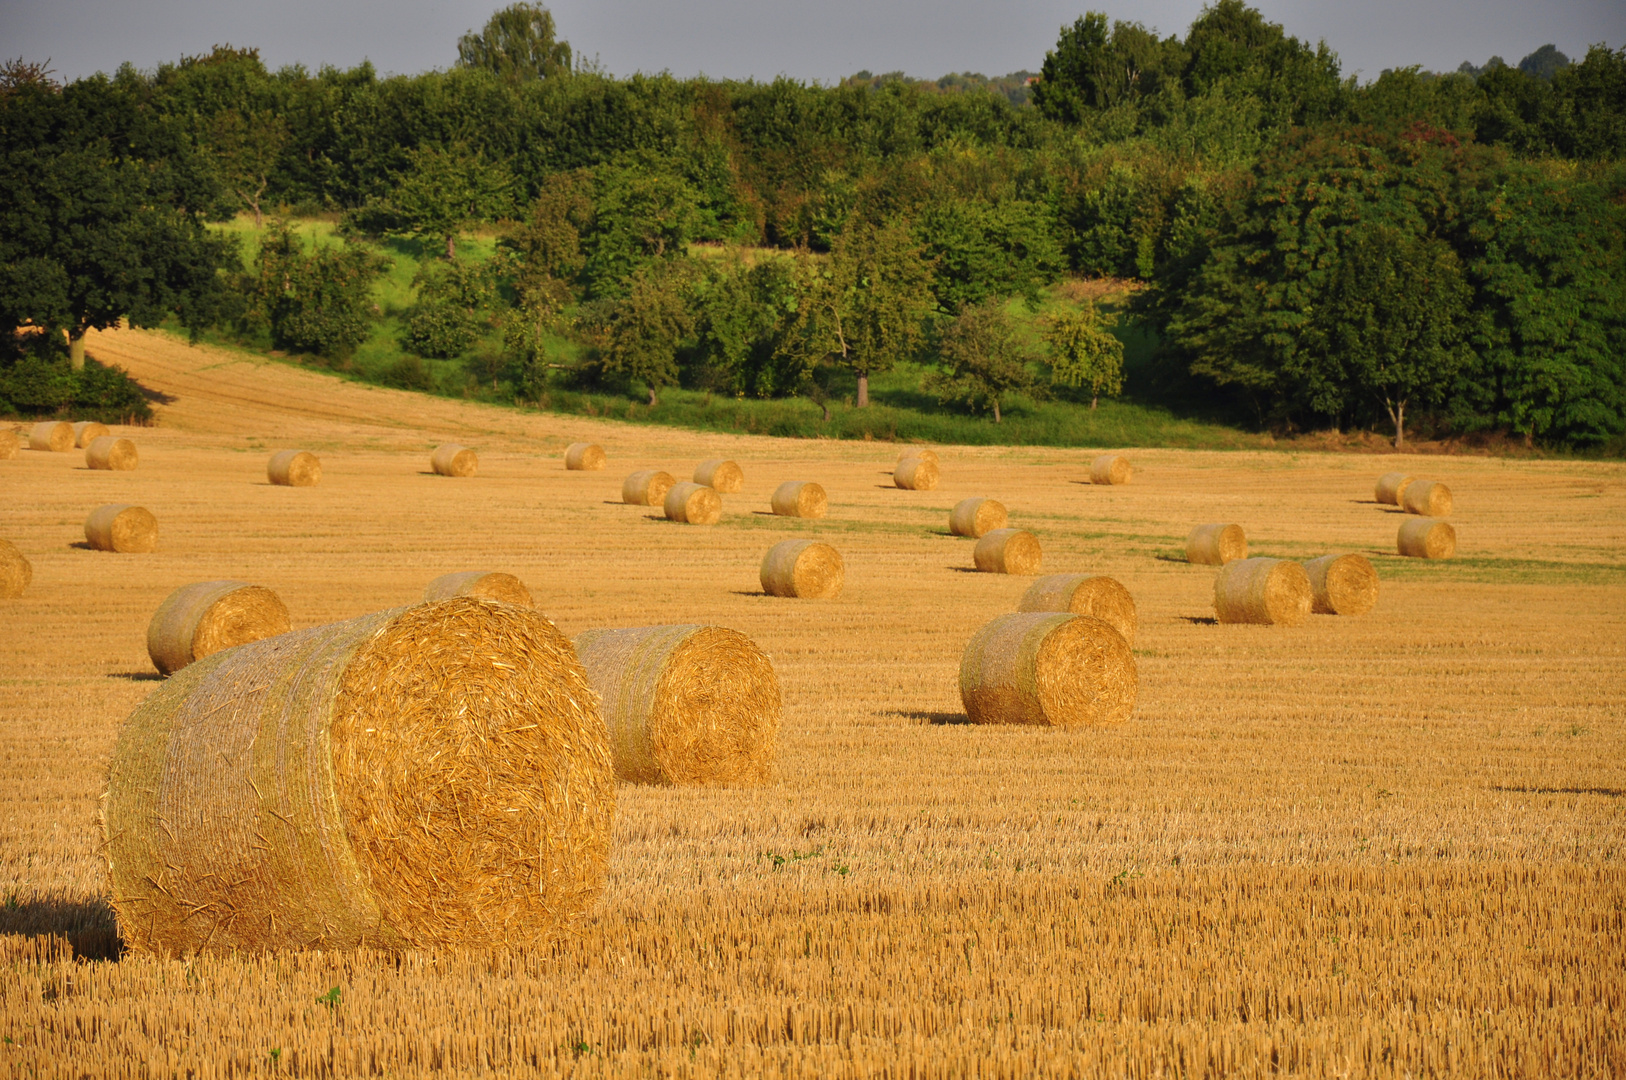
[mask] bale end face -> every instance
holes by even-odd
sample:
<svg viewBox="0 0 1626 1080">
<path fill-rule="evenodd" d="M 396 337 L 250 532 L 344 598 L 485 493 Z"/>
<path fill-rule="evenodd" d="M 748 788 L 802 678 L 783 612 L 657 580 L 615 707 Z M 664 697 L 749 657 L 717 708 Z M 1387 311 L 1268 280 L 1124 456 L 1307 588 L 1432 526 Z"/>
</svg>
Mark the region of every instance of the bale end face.
<svg viewBox="0 0 1626 1080">
<path fill-rule="evenodd" d="M 1450 516 L 1453 506 L 1453 499 L 1449 488 L 1444 483 L 1415 481 L 1406 487 L 1401 498 L 1401 505 L 1407 513 L 1424 517 L 1441 518 Z"/>
<path fill-rule="evenodd" d="M 1248 547 L 1244 531 L 1239 525 L 1217 523 L 1197 526 L 1189 533 L 1186 548 L 1186 555 L 1188 562 L 1201 565 L 1221 565 L 1248 557 Z"/>
<path fill-rule="evenodd" d="M 0 598 L 11 599 L 20 598 L 32 582 L 32 565 L 16 546 L 9 541 L 0 538 Z"/>
<path fill-rule="evenodd" d="M 822 486 L 814 482 L 802 481 L 786 481 L 777 487 L 769 502 L 775 515 L 815 519 L 824 517 L 828 507 L 828 497 Z"/>
<path fill-rule="evenodd" d="M 666 517 L 670 520 L 683 523 L 703 525 L 715 524 L 720 520 L 722 505 L 720 497 L 714 489 L 694 482 L 682 482 L 674 485 L 666 494 L 663 506 Z"/>
<path fill-rule="evenodd" d="M 1017 528 L 1006 528 L 992 531 L 981 538 L 974 549 L 973 556 L 976 569 L 982 572 L 1021 575 L 1039 574 L 1042 564 L 1042 551 L 1038 539 L 1031 533 Z"/>
<path fill-rule="evenodd" d="M 976 632 L 963 653 L 960 674 L 961 697 L 970 720 L 980 724 L 1017 724 L 1062 727 L 1111 724 L 1125 722 L 1133 712 L 1139 681 L 1129 643 L 1103 619 L 1064 613 L 1020 612 L 996 618 Z"/>
<path fill-rule="evenodd" d="M 1121 455 L 1101 455 L 1093 459 L 1091 466 L 1091 482 L 1095 484 L 1111 485 L 1126 484 L 1132 479 L 1133 469 L 1127 458 Z"/>
<path fill-rule="evenodd" d="M 641 470 L 631 474 L 624 479 L 622 491 L 624 503 L 635 505 L 663 506 L 666 495 L 675 484 L 675 479 L 668 473 L 658 470 Z"/>
<path fill-rule="evenodd" d="M 20 454 L 21 441 L 16 432 L 8 429 L 0 429 L 0 460 L 12 460 L 18 458 Z"/>
<path fill-rule="evenodd" d="M 90 546 L 98 550 L 122 553 L 149 553 L 155 550 L 158 537 L 158 524 L 156 518 L 145 508 L 122 504 L 113 504 L 100 507 L 91 513 L 85 524 L 85 537 Z"/>
<path fill-rule="evenodd" d="M 1296 562 L 1266 558 L 1249 558 L 1228 563 L 1220 571 L 1215 580 L 1214 604 L 1219 623 L 1242 623 L 1293 626 L 1303 623 L 1310 615 L 1312 603 L 1311 584 L 1303 566 Z"/>
<path fill-rule="evenodd" d="M 1358 554 L 1332 554 L 1303 563 L 1312 588 L 1312 611 L 1316 613 L 1352 616 L 1364 614 L 1375 606 L 1378 593 L 1378 577 L 1369 560 Z"/>
<path fill-rule="evenodd" d="M 900 489 L 926 491 L 934 490 L 938 485 L 940 478 L 939 468 L 935 461 L 922 457 L 914 456 L 901 459 L 894 470 L 894 485 Z"/>
<path fill-rule="evenodd" d="M 75 447 L 82 449 L 88 448 L 95 439 L 110 435 L 110 429 L 104 424 L 94 421 L 83 421 L 72 424 L 75 438 Z"/>
<path fill-rule="evenodd" d="M 457 444 L 444 444 L 434 451 L 431 458 L 432 469 L 437 474 L 450 477 L 470 477 L 476 474 L 478 467 L 478 457 L 475 451 Z"/>
<path fill-rule="evenodd" d="M 276 453 L 270 458 L 267 468 L 268 481 L 273 485 L 303 487 L 319 485 L 322 475 L 322 469 L 319 457 L 311 452 L 295 450 L 285 450 Z"/>
<path fill-rule="evenodd" d="M 168 676 L 194 662 L 226 649 L 291 632 L 289 613 L 280 598 L 271 590 L 244 582 L 227 580 L 197 583 L 181 587 L 167 597 L 152 616 L 146 636 L 150 660 L 161 674 Z"/>
<path fill-rule="evenodd" d="M 567 470 L 580 471 L 595 471 L 603 469 L 607 463 L 607 456 L 602 447 L 594 443 L 578 442 L 567 447 L 565 455 L 565 466 Z"/>
<path fill-rule="evenodd" d="M 1399 505 L 1405 489 L 1414 481 L 1413 476 L 1400 472 L 1393 472 L 1382 475 L 1377 481 L 1374 492 L 1375 501 L 1382 504 Z"/>
<path fill-rule="evenodd" d="M 526 586 L 515 576 L 504 572 L 464 571 L 441 575 L 432 580 L 425 589 L 423 599 L 426 604 L 459 597 L 481 599 L 527 607 L 533 606 L 533 598 Z"/>
<path fill-rule="evenodd" d="M 807 539 L 794 539 L 780 542 L 769 549 L 761 565 L 759 576 L 764 593 L 772 596 L 817 599 L 830 599 L 838 597 L 844 585 L 844 567 L 841 554 L 831 545 Z"/>
<path fill-rule="evenodd" d="M 951 512 L 949 524 L 951 533 L 958 536 L 979 538 L 995 530 L 1005 528 L 1008 520 L 1007 510 L 1003 504 L 991 498 L 973 497 L 958 502 Z"/>
<path fill-rule="evenodd" d="M 1432 518 L 1415 518 L 1404 522 L 1400 527 L 1397 539 L 1398 553 L 1403 556 L 1430 559 L 1450 559 L 1456 551 L 1457 542 L 1454 528 L 1450 523 Z"/>
<path fill-rule="evenodd" d="M 932 449 L 925 447 L 911 447 L 901 452 L 898 459 L 898 465 L 911 458 L 917 458 L 927 461 L 935 467 L 940 467 L 940 460 L 938 454 Z"/>
<path fill-rule="evenodd" d="M 97 470 L 132 471 L 139 467 L 139 454 L 135 445 L 130 439 L 104 435 L 93 440 L 86 449 L 86 463 L 88 468 Z"/>
<path fill-rule="evenodd" d="M 28 443 L 31 450 L 54 452 L 68 452 L 75 448 L 75 435 L 72 425 L 64 421 L 48 421 L 35 424 L 30 430 Z"/>
<path fill-rule="evenodd" d="M 1062 612 L 1099 618 L 1113 626 L 1132 648 L 1139 623 L 1133 595 L 1119 581 L 1103 575 L 1069 574 L 1053 574 L 1041 577 L 1030 586 L 1019 602 L 1018 610 L 1026 612 Z"/>
<path fill-rule="evenodd" d="M 726 494 L 739 493 L 743 488 L 743 470 L 735 461 L 727 459 L 711 459 L 698 464 L 693 476 L 694 482 L 711 488 L 719 493 Z"/>
</svg>

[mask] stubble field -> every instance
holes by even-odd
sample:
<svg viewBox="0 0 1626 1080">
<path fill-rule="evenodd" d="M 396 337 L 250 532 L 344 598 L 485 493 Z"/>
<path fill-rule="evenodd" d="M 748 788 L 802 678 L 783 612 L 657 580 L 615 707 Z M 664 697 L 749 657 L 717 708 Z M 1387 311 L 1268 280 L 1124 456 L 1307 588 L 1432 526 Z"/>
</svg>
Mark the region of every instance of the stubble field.
<svg viewBox="0 0 1626 1080">
<path fill-rule="evenodd" d="M 898 446 L 712 435 L 507 410 L 381 390 L 136 331 L 94 337 L 90 350 L 166 396 L 135 473 L 88 472 L 80 452 L 0 460 L 0 531 L 34 562 L 33 588 L 0 608 L 0 1069 L 13 1076 L 490 1075 L 666 1076 L 1403 1075 L 1612 1076 L 1626 1073 L 1626 467 L 1616 463 L 1136 450 L 1133 484 L 1090 486 L 1086 452 L 1013 448 L 945 449 L 938 491 L 901 492 L 890 481 Z M 774 657 L 786 704 L 777 780 L 760 790 L 620 788 L 608 891 L 571 936 L 544 953 L 316 954 L 164 960 L 117 954 L 97 825 L 98 799 L 120 721 L 157 685 L 143 646 L 147 619 L 175 586 L 238 577 L 276 589 L 301 628 L 417 601 L 430 577 L 465 568 L 514 572 L 562 630 L 710 621 L 746 632 Z M 948 508 L 966 495 L 997 496 L 1044 544 L 1046 571 L 1103 571 L 1128 585 L 1139 605 L 1139 707 L 1127 726 L 1062 732 L 968 726 L 956 693 L 960 651 L 978 625 L 1013 608 L 1030 579 L 970 573 L 972 542 L 947 535 Z M 1211 570 L 1182 561 L 1185 532 L 1207 520 L 1242 523 L 1254 554 L 1307 558 L 1335 550 L 1367 553 L 1383 580 L 1378 608 L 1357 620 L 1318 615 L 1298 629 L 1214 625 Z M 679 526 L 618 500 L 622 475 L 658 466 L 685 480 L 698 460 L 734 457 L 747 475 L 716 527 Z M 1428 564 L 1392 555 L 1400 513 L 1371 502 L 1374 477 L 1394 467 L 1447 482 L 1455 492 L 1459 558 Z M 838 601 L 802 602 L 762 596 L 756 568 L 770 544 L 797 535 L 830 541 L 845 555 L 848 586 Z M 91 508 L 128 500 L 159 517 L 158 552 L 124 557 L 78 547 Z M 827 519 L 803 523 L 766 514 L 769 493 L 782 479 L 817 479 L 832 499 Z M 325 478 L 312 490 L 269 486 L 264 462 L 283 447 L 317 451 Z M 477 478 L 430 476 L 429 450 L 449 440 L 480 451 Z M 604 472 L 566 472 L 565 444 L 599 441 L 611 456 Z"/>
</svg>

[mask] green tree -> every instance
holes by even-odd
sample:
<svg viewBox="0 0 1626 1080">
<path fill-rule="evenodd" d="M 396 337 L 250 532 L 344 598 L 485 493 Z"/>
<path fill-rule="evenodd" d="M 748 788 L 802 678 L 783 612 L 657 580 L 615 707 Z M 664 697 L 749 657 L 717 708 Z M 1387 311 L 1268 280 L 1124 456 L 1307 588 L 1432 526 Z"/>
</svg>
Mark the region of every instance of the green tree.
<svg viewBox="0 0 1626 1080">
<path fill-rule="evenodd" d="M 570 73 L 573 52 L 567 42 L 557 39 L 554 17 L 544 5 L 521 2 L 494 12 L 480 33 L 469 31 L 458 40 L 458 66 L 488 70 L 509 81 L 518 82 L 549 78 Z"/>
<path fill-rule="evenodd" d="M 584 170 L 551 175 L 544 183 L 528 219 L 510 229 L 501 242 L 500 251 L 518 293 L 561 310 L 577 299 L 577 284 L 587 263 L 581 240 L 593 223 L 592 175 Z"/>
<path fill-rule="evenodd" d="M 224 183 L 242 204 L 254 214 L 256 230 L 263 226 L 262 202 L 281 154 L 290 139 L 286 119 L 269 109 L 245 113 L 234 108 L 217 113 L 208 124 L 207 143 L 218 162 Z"/>
<path fill-rule="evenodd" d="M 968 305 L 943 330 L 939 344 L 940 368 L 926 376 L 923 387 L 937 393 L 941 402 L 960 401 L 975 407 L 986 404 L 991 410 L 995 424 L 1002 422 L 1000 402 L 1003 394 L 1030 388 L 1034 382 L 1028 364 L 1028 356 L 1000 299 L 993 298 L 978 304 Z"/>
<path fill-rule="evenodd" d="M 1062 30 L 1055 49 L 1047 52 L 1038 81 L 1032 86 L 1031 97 L 1035 106 L 1046 116 L 1064 123 L 1079 124 L 1094 114 L 1159 93 L 1171 79 L 1178 80 L 1184 57 L 1182 48 L 1175 39 L 1160 40 L 1140 24 L 1117 21 L 1108 29 L 1107 15 L 1091 11 Z"/>
<path fill-rule="evenodd" d="M 336 359 L 346 359 L 366 340 L 379 313 L 371 298 L 371 288 L 391 262 L 355 244 L 306 250 L 303 240 L 286 223 L 277 223 L 263 236 L 251 278 L 243 283 L 250 302 L 243 320 L 244 328 L 266 327 L 274 347 Z"/>
<path fill-rule="evenodd" d="M 1116 395 L 1123 388 L 1123 342 L 1104 328 L 1093 304 L 1086 301 L 1080 308 L 1064 310 L 1050 317 L 1045 326 L 1044 338 L 1050 350 L 1051 380 L 1053 384 L 1074 387 L 1089 386 L 1091 394 L 1091 410 L 1097 409 L 1100 394 Z"/>
<path fill-rule="evenodd" d="M 698 222 L 698 195 L 686 180 L 632 154 L 595 170 L 591 227 L 582 239 L 585 256 L 584 274 L 590 294 L 601 297 L 624 295 L 636 270 L 648 263 L 683 256 Z"/>
<path fill-rule="evenodd" d="M 632 382 L 646 383 L 651 408 L 657 404 L 660 388 L 677 383 L 679 376 L 678 354 L 695 332 L 695 322 L 687 296 L 698 270 L 690 261 L 683 259 L 645 265 L 635 272 L 624 297 L 598 301 L 587 313 L 588 338 L 593 347 L 599 372 Z"/>
<path fill-rule="evenodd" d="M 464 260 L 425 262 L 415 276 L 413 284 L 418 291 L 417 300 L 407 313 L 403 345 L 411 352 L 424 357 L 450 359 L 462 354 L 475 344 L 496 294 L 490 263 Z M 495 383 L 495 372 L 486 372 Z"/>
<path fill-rule="evenodd" d="M 489 163 L 460 144 L 449 151 L 426 145 L 408 152 L 409 167 L 387 197 L 372 201 L 350 217 L 351 222 L 370 232 L 396 235 L 442 242 L 446 259 L 456 259 L 456 239 L 477 222 L 495 220 L 509 210 L 515 180 L 503 165 Z"/>
</svg>

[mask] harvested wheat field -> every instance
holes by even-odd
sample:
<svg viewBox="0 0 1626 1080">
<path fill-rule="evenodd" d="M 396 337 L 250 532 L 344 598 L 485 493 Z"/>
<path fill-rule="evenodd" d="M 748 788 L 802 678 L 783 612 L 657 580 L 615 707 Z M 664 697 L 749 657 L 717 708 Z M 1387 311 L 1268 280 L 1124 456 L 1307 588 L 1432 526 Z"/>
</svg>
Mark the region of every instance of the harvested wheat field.
<svg viewBox="0 0 1626 1080">
<path fill-rule="evenodd" d="M 90 352 L 162 394 L 158 426 L 139 431 L 139 472 L 88 471 L 76 454 L 25 453 L 0 463 L 4 535 L 33 565 L 33 584 L 0 613 L 0 1071 L 17 1076 L 1263 1076 L 1626 1075 L 1626 465 L 1616 463 L 1136 449 L 1133 484 L 1089 484 L 1090 451 L 958 447 L 936 491 L 898 492 L 895 445 L 725 436 L 507 410 L 380 389 L 143 332 L 91 334 Z M 249 579 L 283 597 L 297 631 L 418 602 L 425 581 L 457 567 L 500 567 L 534 586 L 541 610 L 571 639 L 591 628 L 704 623 L 740 630 L 770 655 L 784 695 L 778 761 L 767 787 L 618 786 L 604 895 L 546 947 L 216 955 L 174 960 L 117 948 L 97 806 L 122 720 L 159 685 L 146 656 L 147 619 L 182 583 Z M 1138 694 L 1128 722 L 1057 730 L 968 724 L 959 696 L 960 656 L 977 628 L 1016 607 L 1032 579 L 972 571 L 971 543 L 945 529 L 951 507 L 972 494 L 995 497 L 1044 542 L 1044 572 L 1108 574 L 1134 595 Z M 1314 614 L 1296 628 L 1217 623 L 1213 569 L 1184 561 L 1192 521 L 1258 522 L 1252 555 L 1301 561 L 1335 551 L 1365 555 L 1382 581 L 1377 605 L 1358 618 Z M 621 499 L 621 476 L 717 457 L 740 463 L 745 487 L 720 523 L 696 530 Z M 1462 508 L 1455 559 L 1408 559 L 1395 552 L 1401 509 L 1374 502 L 1374 475 L 1447 475 Z M 841 596 L 814 604 L 763 594 L 762 552 L 793 537 L 833 544 L 846 565 Z M 163 524 L 158 550 L 136 558 L 88 550 L 85 516 L 110 502 L 146 506 Z M 768 514 L 770 492 L 796 476 L 818 476 L 830 510 L 817 521 Z M 267 482 L 267 455 L 291 445 L 321 456 L 322 484 L 298 490 Z M 457 483 L 430 474 L 429 454 L 448 440 L 479 448 L 478 476 Z M 616 470 L 565 471 L 558 457 L 574 441 L 603 445 Z"/>
</svg>

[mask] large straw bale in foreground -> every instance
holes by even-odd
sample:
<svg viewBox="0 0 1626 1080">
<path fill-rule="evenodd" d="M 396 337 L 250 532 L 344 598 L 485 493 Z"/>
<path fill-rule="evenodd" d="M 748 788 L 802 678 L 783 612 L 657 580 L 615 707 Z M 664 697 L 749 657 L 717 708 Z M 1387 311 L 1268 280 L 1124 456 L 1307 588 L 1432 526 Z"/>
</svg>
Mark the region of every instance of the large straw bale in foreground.
<svg viewBox="0 0 1626 1080">
<path fill-rule="evenodd" d="M 534 610 L 462 598 L 385 612 L 250 643 L 192 664 L 162 685 L 129 717 L 120 734 L 109 772 L 104 819 L 112 902 L 124 941 L 133 950 L 174 955 L 199 951 L 537 946 L 595 901 L 603 886 L 615 800 L 608 737 L 594 695 L 570 641 Z"/>
<path fill-rule="evenodd" d="M 1248 557 L 1248 548 L 1244 530 L 1237 524 L 1215 523 L 1196 526 L 1187 537 L 1186 554 L 1187 562 L 1203 565 L 1221 565 Z"/>
<path fill-rule="evenodd" d="M 85 455 L 87 468 L 96 470 L 133 471 L 139 467 L 139 454 L 133 440 L 104 434 L 88 444 Z"/>
<path fill-rule="evenodd" d="M 995 499 L 984 497 L 972 497 L 959 501 L 951 511 L 949 523 L 951 533 L 958 536 L 979 538 L 995 530 L 1007 527 L 1008 515 L 1005 506 Z"/>
<path fill-rule="evenodd" d="M 0 460 L 11 460 L 19 457 L 21 441 L 15 431 L 8 429 L 0 429 Z"/>
<path fill-rule="evenodd" d="M 147 648 L 155 669 L 167 676 L 216 652 L 289 632 L 291 628 L 289 614 L 281 599 L 270 589 L 235 580 L 199 582 L 181 587 L 170 594 L 154 613 L 147 630 Z"/>
<path fill-rule="evenodd" d="M 979 540 L 973 551 L 974 564 L 979 572 L 1030 575 L 1039 573 L 1042 563 L 1042 552 L 1038 539 L 1031 533 L 1017 528 L 1005 528 L 992 531 Z"/>
<path fill-rule="evenodd" d="M 284 450 L 276 453 L 270 458 L 267 468 L 268 481 L 273 485 L 303 487 L 319 485 L 322 475 L 322 467 L 319 457 L 312 452 L 296 450 Z"/>
<path fill-rule="evenodd" d="M 1303 563 L 1312 588 L 1312 610 L 1317 613 L 1353 616 L 1367 613 L 1375 605 L 1378 594 L 1378 575 L 1369 560 L 1359 554 L 1330 554 Z"/>
<path fill-rule="evenodd" d="M 711 488 L 719 493 L 726 494 L 739 493 L 743 488 L 743 470 L 735 461 L 728 459 L 712 459 L 702 462 L 697 466 L 693 475 L 694 482 Z"/>
<path fill-rule="evenodd" d="M 824 517 L 828 507 L 828 498 L 824 488 L 819 483 L 808 481 L 786 481 L 777 487 L 771 497 L 770 506 L 775 515 L 817 519 Z"/>
<path fill-rule="evenodd" d="M 105 424 L 95 421 L 82 421 L 71 424 L 74 435 L 74 446 L 81 449 L 88 448 L 96 439 L 110 435 L 110 430 Z"/>
<path fill-rule="evenodd" d="M 1414 480 L 1411 475 L 1401 472 L 1391 472 L 1382 475 L 1377 481 L 1374 492 L 1375 502 L 1398 506 L 1405 490 Z"/>
<path fill-rule="evenodd" d="M 602 447 L 597 444 L 585 442 L 579 442 L 568 445 L 565 455 L 565 466 L 567 470 L 580 471 L 595 471 L 603 469 L 607 463 L 607 456 Z"/>
<path fill-rule="evenodd" d="M 837 550 L 828 544 L 808 539 L 791 539 L 775 544 L 766 554 L 760 568 L 760 580 L 764 592 L 774 596 L 804 598 L 836 598 L 844 587 L 844 567 L 842 558 Z"/>
<path fill-rule="evenodd" d="M 1454 556 L 1457 543 L 1454 527 L 1450 523 L 1432 518 L 1414 518 L 1403 522 L 1398 530 L 1397 543 L 1398 553 L 1403 556 L 1430 559 L 1445 559 Z"/>
<path fill-rule="evenodd" d="M 712 488 L 693 482 L 679 482 L 670 488 L 664 499 L 664 513 L 669 520 L 691 524 L 710 525 L 720 521 L 722 505 L 720 496 Z"/>
<path fill-rule="evenodd" d="M 1442 518 L 1450 515 L 1453 507 L 1452 494 L 1445 484 L 1437 482 L 1415 481 L 1406 487 L 1401 497 L 1401 506 L 1407 513 L 1425 517 Z"/>
<path fill-rule="evenodd" d="M 1227 563 L 1217 575 L 1214 590 L 1214 604 L 1218 621 L 1224 623 L 1278 624 L 1288 626 L 1298 626 L 1310 616 L 1312 601 L 1311 585 L 1304 567 L 1297 562 L 1266 558 L 1250 558 Z"/>
<path fill-rule="evenodd" d="M 635 782 L 682 785 L 758 785 L 770 781 L 777 752 L 782 699 L 771 660 L 745 635 L 717 626 L 674 625 L 586 631 L 576 639 L 577 652 L 601 701 L 618 778 Z"/>
<path fill-rule="evenodd" d="M 29 433 L 29 449 L 37 451 L 66 452 L 74 449 L 75 439 L 73 426 L 64 421 L 46 421 L 34 424 Z"/>
<path fill-rule="evenodd" d="M 926 491 L 934 490 L 938 485 L 940 478 L 939 468 L 935 460 L 917 456 L 901 458 L 894 470 L 894 483 L 900 489 Z"/>
<path fill-rule="evenodd" d="M 1127 458 L 1121 455 L 1108 454 L 1098 456 L 1092 461 L 1090 474 L 1092 483 L 1096 484 L 1111 485 L 1126 484 L 1132 479 L 1133 469 Z"/>
<path fill-rule="evenodd" d="M 533 598 L 527 587 L 514 575 L 502 572 L 482 571 L 464 571 L 444 574 L 435 578 L 426 586 L 423 597 L 424 602 L 435 602 L 458 597 L 466 597 L 489 600 L 527 607 L 533 606 Z"/>
<path fill-rule="evenodd" d="M 1127 720 L 1134 709 L 1138 684 L 1136 666 L 1129 644 L 1109 623 L 1094 617 L 1052 612 L 1021 612 L 999 616 L 977 631 L 963 653 L 960 675 L 960 694 L 970 720 L 980 724 L 1023 724 L 1061 727 L 1118 723 Z"/>
<path fill-rule="evenodd" d="M 121 553 L 148 553 L 155 550 L 158 537 L 158 524 L 154 515 L 144 508 L 125 504 L 111 504 L 97 508 L 88 517 L 85 526 L 86 541 L 95 549 Z"/>
<path fill-rule="evenodd" d="M 478 458 L 475 451 L 458 444 L 448 443 L 440 446 L 432 454 L 431 463 L 434 473 L 451 477 L 469 477 L 476 474 L 478 467 Z"/>
<path fill-rule="evenodd" d="M 675 483 L 675 479 L 668 473 L 658 470 L 643 470 L 632 473 L 624 479 L 622 490 L 623 500 L 626 504 L 642 505 L 664 505 L 665 497 Z"/>
<path fill-rule="evenodd" d="M 13 599 L 22 596 L 31 583 L 33 574 L 31 563 L 14 544 L 7 540 L 0 539 L 0 598 Z"/>
<path fill-rule="evenodd" d="M 1018 610 L 1026 612 L 1065 612 L 1099 618 L 1113 626 L 1131 647 L 1134 643 L 1138 621 L 1133 596 L 1120 582 L 1103 575 L 1071 574 L 1052 574 L 1040 577 L 1030 586 L 1019 601 Z"/>
</svg>

